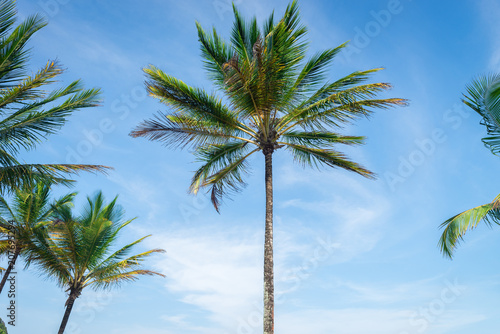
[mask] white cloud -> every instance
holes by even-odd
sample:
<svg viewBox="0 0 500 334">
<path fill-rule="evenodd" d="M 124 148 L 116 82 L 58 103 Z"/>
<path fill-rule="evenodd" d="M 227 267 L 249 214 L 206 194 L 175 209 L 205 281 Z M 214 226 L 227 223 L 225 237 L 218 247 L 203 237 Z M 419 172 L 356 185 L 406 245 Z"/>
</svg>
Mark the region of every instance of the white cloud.
<svg viewBox="0 0 500 334">
<path fill-rule="evenodd" d="M 217 323 L 229 328 L 233 327 L 238 316 L 248 313 L 256 296 L 260 296 L 262 275 L 261 271 L 261 246 L 255 233 L 211 232 L 206 229 L 195 229 L 181 231 L 167 235 L 154 235 L 149 242 L 157 247 L 167 249 L 167 255 L 161 260 L 156 265 L 161 272 L 167 275 L 168 279 L 167 287 L 169 291 L 179 293 L 183 302 L 194 305 L 210 312 L 210 318 Z"/>
<path fill-rule="evenodd" d="M 331 243 L 339 243 L 340 247 L 336 252 L 334 258 L 335 263 L 347 261 L 358 255 L 372 250 L 384 234 L 385 219 L 390 209 L 389 201 L 377 192 L 377 194 L 368 188 L 360 181 L 348 175 L 326 175 L 318 172 L 300 173 L 296 168 L 286 167 L 281 171 L 278 181 L 281 186 L 291 188 L 298 184 L 302 187 L 311 189 L 307 189 L 311 193 L 316 193 L 322 199 L 306 200 L 302 197 L 290 199 L 281 203 L 282 208 L 296 208 L 304 212 L 308 212 L 319 220 L 324 221 L 330 221 L 334 223 L 316 227 Z"/>
</svg>

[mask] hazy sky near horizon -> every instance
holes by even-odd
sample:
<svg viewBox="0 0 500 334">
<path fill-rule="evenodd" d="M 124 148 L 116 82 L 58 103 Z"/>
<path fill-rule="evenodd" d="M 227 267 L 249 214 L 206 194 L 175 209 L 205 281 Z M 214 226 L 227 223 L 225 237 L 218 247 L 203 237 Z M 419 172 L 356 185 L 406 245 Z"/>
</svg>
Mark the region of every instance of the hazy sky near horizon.
<svg viewBox="0 0 500 334">
<path fill-rule="evenodd" d="M 367 135 L 367 145 L 343 150 L 378 175 L 376 182 L 341 170 L 312 170 L 296 165 L 286 152 L 277 151 L 275 161 L 275 207 L 276 333 L 355 334 L 445 334 L 498 334 L 500 302 L 498 259 L 500 229 L 479 228 L 466 236 L 453 261 L 443 258 L 438 250 L 439 224 L 456 213 L 493 200 L 500 188 L 493 174 L 500 162 L 480 142 L 485 133 L 479 117 L 459 102 L 466 86 L 476 75 L 500 71 L 500 4 L 495 0 L 433 1 L 418 0 L 359 1 L 300 1 L 302 21 L 309 29 L 310 54 L 351 40 L 349 46 L 339 55 L 327 77 L 332 80 L 357 70 L 385 67 L 372 77 L 372 82 L 390 82 L 394 88 L 382 96 L 410 99 L 409 107 L 376 112 L 372 117 L 342 129 L 342 134 Z M 203 69 L 196 33 L 195 20 L 208 30 L 213 26 L 227 38 L 233 21 L 229 0 L 136 1 L 18 0 L 20 18 L 39 12 L 47 17 L 49 24 L 33 37 L 31 67 L 34 73 L 49 60 L 58 59 L 67 69 L 62 84 L 81 77 L 87 87 L 101 87 L 104 100 L 102 106 L 76 113 L 64 128 L 37 149 L 22 156 L 28 162 L 93 163 L 115 167 L 108 175 L 82 175 L 78 177 L 78 204 L 99 189 L 110 199 L 117 195 L 128 217 L 137 217 L 120 242 L 130 242 L 144 235 L 153 234 L 141 249 L 163 247 L 168 253 L 152 257 L 146 265 L 165 274 L 168 278 L 148 277 L 106 293 L 87 291 L 77 300 L 66 333 L 248 334 L 261 332 L 264 202 L 263 156 L 253 157 L 246 190 L 226 201 L 218 215 L 203 194 L 195 197 L 186 193 L 193 171 L 198 167 L 188 150 L 172 150 L 154 142 L 128 137 L 128 133 L 141 121 L 166 108 L 145 94 L 143 68 L 151 64 L 191 85 L 214 91 Z M 17 327 L 9 327 L 9 333 L 55 333 L 63 316 L 66 294 L 50 280 L 40 280 L 36 271 L 18 271 Z M 261 22 L 275 9 L 275 17 L 281 17 L 289 1 L 237 0 L 236 4 L 247 18 L 256 15 Z"/>
</svg>

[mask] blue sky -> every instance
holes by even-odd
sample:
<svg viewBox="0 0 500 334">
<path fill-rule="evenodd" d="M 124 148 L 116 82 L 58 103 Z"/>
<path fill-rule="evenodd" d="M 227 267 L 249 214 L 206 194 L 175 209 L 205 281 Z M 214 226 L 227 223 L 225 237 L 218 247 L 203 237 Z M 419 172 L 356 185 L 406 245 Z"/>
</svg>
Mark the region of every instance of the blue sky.
<svg viewBox="0 0 500 334">
<path fill-rule="evenodd" d="M 389 82 L 395 87 L 384 96 L 408 98 L 410 107 L 377 112 L 370 120 L 363 120 L 345 129 L 343 133 L 368 136 L 367 145 L 344 151 L 379 175 L 375 182 L 340 170 L 317 171 L 298 167 L 286 153 L 278 151 L 275 160 L 276 333 L 294 334 L 313 333 L 430 334 L 498 333 L 500 304 L 498 259 L 500 230 L 482 227 L 467 235 L 453 262 L 442 257 L 437 247 L 440 223 L 458 212 L 491 201 L 499 192 L 493 175 L 500 162 L 479 141 L 486 131 L 479 123 L 480 118 L 461 105 L 460 98 L 466 84 L 479 74 L 500 71 L 500 5 L 495 0 L 433 1 L 300 1 L 302 20 L 309 28 L 310 53 L 351 40 L 350 46 L 337 59 L 328 76 L 333 79 L 357 70 L 385 67 L 372 81 Z M 196 164 L 188 151 L 174 151 L 155 143 L 127 136 L 133 127 L 164 107 L 144 93 L 142 67 L 152 64 L 192 85 L 214 90 L 203 71 L 194 22 L 198 20 L 206 28 L 214 26 L 227 37 L 233 19 L 228 1 L 109 1 L 31 0 L 17 3 L 21 18 L 40 11 L 50 23 L 33 38 L 32 71 L 57 58 L 67 69 L 62 84 L 81 77 L 88 87 L 102 87 L 104 102 L 99 108 L 77 112 L 59 134 L 53 136 L 36 150 L 22 156 L 26 161 L 104 164 L 116 168 L 108 175 L 81 175 L 78 179 L 79 202 L 100 188 L 110 200 L 117 194 L 129 217 L 138 217 L 120 242 L 129 242 L 142 235 L 153 234 L 143 248 L 164 248 L 168 253 L 153 257 L 147 264 L 168 278 L 146 278 L 107 293 L 87 291 L 76 302 L 66 333 L 245 334 L 261 332 L 264 201 L 263 156 L 254 157 L 247 189 L 225 203 L 219 216 L 203 195 L 194 198 L 186 192 Z M 9 333 L 55 333 L 64 312 L 65 293 L 49 280 L 41 280 L 35 271 L 18 272 L 18 324 Z M 245 15 L 265 19 L 274 8 L 280 17 L 288 1 L 235 1 Z M 68 191 L 59 187 L 57 193 Z"/>
</svg>

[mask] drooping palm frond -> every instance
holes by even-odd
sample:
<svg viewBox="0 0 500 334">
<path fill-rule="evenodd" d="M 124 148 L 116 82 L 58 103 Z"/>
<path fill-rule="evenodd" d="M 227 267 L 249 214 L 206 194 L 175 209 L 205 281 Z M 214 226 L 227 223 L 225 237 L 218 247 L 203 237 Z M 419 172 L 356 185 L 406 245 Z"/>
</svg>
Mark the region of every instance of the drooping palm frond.
<svg viewBox="0 0 500 334">
<path fill-rule="evenodd" d="M 360 145 L 364 143 L 365 137 L 359 136 L 343 136 L 336 133 L 328 132 L 317 132 L 313 131 L 309 132 L 297 131 L 288 131 L 282 135 L 282 139 L 286 141 L 282 144 L 296 144 L 308 146 L 312 147 L 317 148 L 328 146 L 332 146 L 337 144 L 352 145 Z"/>
<path fill-rule="evenodd" d="M 374 178 L 375 176 L 373 173 L 356 163 L 351 161 L 344 155 L 334 150 L 326 148 L 318 148 L 302 145 L 286 143 L 286 148 L 291 151 L 295 160 L 299 163 L 304 166 L 314 167 L 318 168 L 322 166 L 325 166 L 333 168 L 340 168 L 354 172 L 368 178 Z"/>
<path fill-rule="evenodd" d="M 477 227 L 482 220 L 486 225 L 490 226 L 494 224 L 500 224 L 500 195 L 499 195 L 490 203 L 473 208 L 463 212 L 447 220 L 440 225 L 444 230 L 440 239 L 439 244 L 442 253 L 451 259 L 454 251 L 464 236 L 466 232 Z"/>
<path fill-rule="evenodd" d="M 467 92 L 464 96 L 463 102 L 472 109 L 482 116 L 483 118 L 481 123 L 486 126 L 488 136 L 484 137 L 482 140 L 485 145 L 493 154 L 498 155 L 500 152 L 500 74 L 493 74 L 479 77 L 466 87 Z"/>
<path fill-rule="evenodd" d="M 13 191 L 27 184 L 39 182 L 50 182 L 56 184 L 70 185 L 73 181 L 67 178 L 67 173 L 74 174 L 83 171 L 105 173 L 110 167 L 99 165 L 67 164 L 19 164 L 15 165 L 6 165 L 0 166 L 0 192 L 6 192 Z"/>
<path fill-rule="evenodd" d="M 243 176 L 248 170 L 247 158 L 260 149 L 255 149 L 248 153 L 246 151 L 246 142 L 242 143 L 233 143 L 225 145 L 212 145 L 198 149 L 198 156 L 206 163 L 196 171 L 191 183 L 190 190 L 196 194 L 200 188 L 209 187 L 212 204 L 219 213 L 219 207 L 223 197 L 229 193 L 234 192 L 238 192 L 246 186 Z"/>
</svg>

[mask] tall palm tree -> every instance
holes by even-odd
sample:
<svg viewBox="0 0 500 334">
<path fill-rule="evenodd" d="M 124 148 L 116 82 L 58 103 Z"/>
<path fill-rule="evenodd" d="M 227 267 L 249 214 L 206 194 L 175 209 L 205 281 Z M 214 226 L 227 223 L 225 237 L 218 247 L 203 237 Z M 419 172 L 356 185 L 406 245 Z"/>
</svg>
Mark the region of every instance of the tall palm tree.
<svg viewBox="0 0 500 334">
<path fill-rule="evenodd" d="M 69 206 L 60 206 L 54 210 L 54 218 L 58 221 L 51 230 L 36 230 L 34 245 L 29 248 L 28 264 L 33 263 L 37 265 L 39 269 L 49 277 L 55 279 L 60 286 L 66 288 L 69 295 L 65 305 L 66 309 L 58 333 L 63 334 L 74 303 L 81 294 L 84 288 L 89 287 L 96 289 L 107 289 L 137 279 L 139 275 L 163 275 L 154 271 L 142 269 L 142 262 L 153 253 L 165 252 L 161 249 L 154 249 L 132 256 L 128 256 L 131 248 L 143 241 L 147 236 L 139 239 L 127 245 L 115 250 L 114 245 L 121 230 L 129 224 L 132 220 L 123 221 L 123 211 L 116 204 L 117 197 L 107 205 L 101 191 L 93 198 L 88 197 L 86 205 L 80 216 L 74 216 Z"/>
<path fill-rule="evenodd" d="M 8 256 L 8 266 L 0 283 L 0 294 L 2 291 L 7 279 L 15 265 L 18 257 L 24 255 L 32 243 L 32 239 L 33 235 L 37 230 L 46 228 L 50 221 L 52 213 L 59 207 L 71 204 L 75 193 L 68 194 L 50 203 L 50 184 L 42 182 L 38 182 L 31 187 L 32 183 L 24 184 L 22 189 L 16 189 L 10 205 L 5 198 L 0 197 L 0 232 L 4 238 L 0 240 L 0 253 Z"/>
<path fill-rule="evenodd" d="M 30 16 L 16 26 L 16 12 L 14 0 L 0 0 L 0 192 L 10 191 L 33 179 L 47 179 L 52 181 L 65 183 L 69 181 L 63 177 L 68 173 L 73 173 L 84 170 L 93 171 L 102 171 L 107 167 L 95 165 L 63 164 L 26 164 L 19 162 L 16 157 L 20 151 L 32 149 L 49 135 L 58 131 L 72 113 L 79 109 L 97 106 L 99 102 L 99 89 L 85 89 L 79 80 L 75 81 L 64 87 L 50 91 L 45 87 L 55 81 L 64 71 L 56 61 L 50 61 L 34 75 L 28 75 L 28 62 L 30 55 L 27 45 L 34 33 L 44 27 L 47 23 L 41 16 L 37 15 Z"/>
<path fill-rule="evenodd" d="M 219 211 L 222 198 L 229 193 L 241 190 L 245 186 L 244 175 L 248 170 L 248 157 L 257 152 L 262 152 L 265 160 L 265 192 L 266 196 L 264 274 L 264 333 L 269 334 L 274 332 L 273 225 L 273 153 L 280 148 L 288 150 L 297 162 L 305 166 L 341 168 L 373 179 L 371 171 L 350 160 L 336 149 L 337 144 L 358 145 L 364 143 L 364 137 L 341 135 L 336 131 L 349 122 L 368 115 L 375 109 L 407 104 L 405 100 L 398 98 L 378 99 L 375 95 L 391 87 L 386 83 L 363 83 L 380 68 L 355 72 L 332 82 L 324 82 L 326 71 L 334 58 L 347 44 L 320 52 L 305 61 L 307 44 L 304 38 L 307 30 L 300 22 L 297 1 L 293 1 L 287 8 L 283 17 L 276 23 L 272 14 L 260 30 L 254 17 L 249 23 L 243 19 L 239 11 L 234 7 L 234 22 L 230 42 L 226 42 L 215 30 L 210 35 L 197 23 L 198 35 L 205 67 L 218 90 L 227 98 L 228 104 L 214 94 L 209 94 L 201 89 L 192 87 L 151 65 L 144 70 L 148 79 L 146 83 L 148 93 L 170 107 L 168 111 L 142 123 L 130 134 L 134 137 L 144 137 L 176 147 L 192 146 L 202 166 L 194 173 L 189 190 L 195 194 L 201 189 L 208 189 L 215 209 Z"/>
<path fill-rule="evenodd" d="M 464 96 L 463 102 L 483 118 L 481 124 L 485 125 L 487 130 L 487 136 L 482 139 L 486 147 L 495 155 L 499 155 L 500 151 L 500 74 L 494 74 L 486 76 L 482 76 L 474 80 L 466 88 L 467 92 Z M 467 231 L 474 229 L 482 221 L 489 226 L 493 224 L 500 224 L 500 193 L 492 202 L 471 209 L 463 212 L 443 222 L 441 226 L 444 230 L 440 239 L 439 244 L 442 253 L 449 258 L 453 257 L 453 253 Z"/>
</svg>

